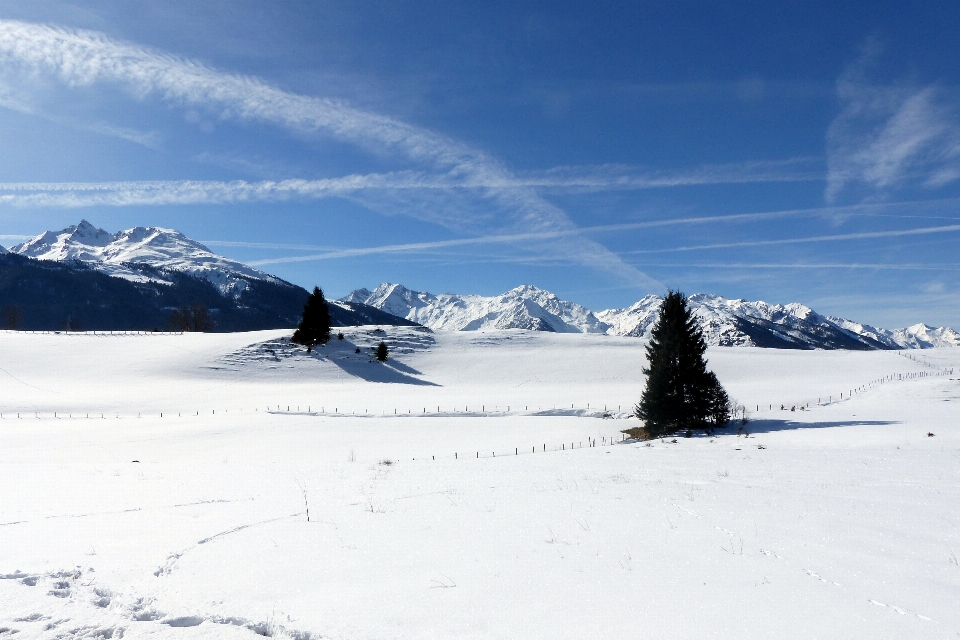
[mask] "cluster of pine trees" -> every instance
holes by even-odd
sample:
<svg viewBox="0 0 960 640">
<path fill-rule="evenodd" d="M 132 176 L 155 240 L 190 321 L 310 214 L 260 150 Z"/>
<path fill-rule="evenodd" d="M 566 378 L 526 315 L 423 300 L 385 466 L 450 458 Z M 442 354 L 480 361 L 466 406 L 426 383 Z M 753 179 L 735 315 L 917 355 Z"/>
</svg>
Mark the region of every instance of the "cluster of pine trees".
<svg viewBox="0 0 960 640">
<path fill-rule="evenodd" d="M 636 405 L 635 416 L 644 422 L 644 427 L 624 431 L 632 437 L 653 438 L 680 432 L 690 433 L 694 430 L 712 431 L 730 421 L 730 399 L 714 373 L 708 370 L 704 356 L 707 346 L 698 323 L 688 306 L 686 297 L 680 292 L 670 291 L 662 302 L 650 342 L 646 349 L 648 365 L 642 372 L 648 377 L 640 402 Z"/>
</svg>

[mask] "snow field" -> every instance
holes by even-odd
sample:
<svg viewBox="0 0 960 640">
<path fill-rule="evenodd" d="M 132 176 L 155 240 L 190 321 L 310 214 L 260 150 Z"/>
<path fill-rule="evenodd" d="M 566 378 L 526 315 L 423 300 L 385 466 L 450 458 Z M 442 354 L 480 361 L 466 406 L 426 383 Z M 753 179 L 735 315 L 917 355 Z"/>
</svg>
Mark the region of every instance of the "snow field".
<svg viewBox="0 0 960 640">
<path fill-rule="evenodd" d="M 145 335 L 0 333 L 4 357 L 0 363 L 0 388 L 9 389 L 0 404 L 4 417 L 17 412 L 82 416 L 184 415 L 308 408 L 355 415 L 428 414 L 461 412 L 471 414 L 512 412 L 525 413 L 571 408 L 578 414 L 587 410 L 631 412 L 643 385 L 640 370 L 645 364 L 644 341 L 603 335 L 553 334 L 515 330 L 480 332 L 426 332 L 392 326 L 385 335 L 370 327 L 343 329 L 346 337 L 308 355 L 303 348 L 282 340 L 291 334 L 283 330 L 228 334 Z M 708 352 L 709 363 L 732 395 L 749 408 L 815 403 L 888 376 L 938 372 L 928 365 L 940 350 L 926 350 L 917 362 L 891 352 L 795 351 L 748 348 L 712 348 Z M 380 339 L 386 339 L 394 356 L 385 366 L 373 363 L 369 351 Z"/>
<path fill-rule="evenodd" d="M 118 339 L 0 334 L 0 385 L 4 419 L 0 423 L 0 624 L 23 638 L 88 637 L 252 638 L 261 635 L 299 638 L 556 637 L 742 638 L 955 637 L 960 628 L 960 430 L 956 429 L 960 380 L 930 376 L 872 386 L 844 402 L 797 412 L 762 412 L 747 427 L 749 438 L 735 434 L 602 446 L 632 422 L 573 415 L 417 416 L 414 405 L 534 402 L 633 404 L 639 394 L 642 342 L 602 336 L 555 336 L 512 331 L 477 334 L 419 334 L 391 329 L 393 367 L 343 360 L 381 337 L 353 328 L 320 359 L 283 350 L 280 332 Z M 745 403 L 777 403 L 855 387 L 890 374 L 932 372 L 957 365 L 960 355 L 946 348 L 922 354 L 939 370 L 890 353 L 805 352 L 713 348 L 707 356 L 722 382 Z M 317 401 L 355 407 L 409 407 L 409 418 L 251 413 L 246 407 Z M 109 420 L 52 418 L 52 410 L 75 413 L 98 405 L 131 417 Z M 162 419 L 146 410 L 204 404 L 224 411 Z M 39 411 L 42 418 L 7 419 L 17 406 Z M 552 452 L 549 445 L 583 441 L 584 448 Z"/>
</svg>

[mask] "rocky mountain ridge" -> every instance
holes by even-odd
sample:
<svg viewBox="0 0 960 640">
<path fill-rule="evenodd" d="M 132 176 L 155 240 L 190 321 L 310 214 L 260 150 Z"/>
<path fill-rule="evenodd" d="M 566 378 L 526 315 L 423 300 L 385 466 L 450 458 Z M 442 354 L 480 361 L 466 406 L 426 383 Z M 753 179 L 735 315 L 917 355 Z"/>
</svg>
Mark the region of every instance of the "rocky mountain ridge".
<svg viewBox="0 0 960 640">
<path fill-rule="evenodd" d="M 498 296 L 435 294 L 411 290 L 399 284 L 383 283 L 374 290 L 359 289 L 344 297 L 344 301 L 366 304 L 437 330 L 470 330 L 515 328 L 566 333 L 592 333 L 649 338 L 662 297 L 649 294 L 630 307 L 593 312 L 578 304 L 560 299 L 550 292 L 528 285 L 523 285 Z M 923 324 L 892 330 L 878 328 L 837 317 L 821 315 L 803 304 L 774 305 L 706 294 L 693 294 L 689 299 L 695 314 L 700 320 L 708 344 L 716 346 L 742 346 L 802 349 L 917 349 L 960 345 L 960 333 L 948 327 L 936 328 Z"/>
<path fill-rule="evenodd" d="M 28 329 L 129 329 L 146 330 L 167 328 L 173 309 L 199 304 L 210 310 L 214 331 L 237 331 L 295 327 L 309 293 L 305 289 L 226 257 L 220 256 L 176 230 L 153 227 L 137 227 L 112 234 L 84 220 L 61 231 L 48 231 L 7 251 L 0 246 L 0 327 Z M 408 325 L 416 324 L 360 303 L 331 302 L 330 311 L 334 326 L 363 324 Z"/>
<path fill-rule="evenodd" d="M 70 226 L 60 231 L 48 231 L 28 241 L 9 248 L 9 252 L 36 259 L 63 262 L 78 261 L 99 272 L 137 282 L 151 282 L 169 283 L 158 271 L 174 271 L 210 282 L 222 295 L 237 298 L 249 287 L 251 280 L 287 284 L 282 280 L 241 263 L 215 254 L 206 247 L 175 230 L 156 227 L 136 227 L 113 234 L 96 227 L 84 219 L 78 224 Z M 140 265 L 147 265 L 149 269 L 143 269 Z"/>
</svg>

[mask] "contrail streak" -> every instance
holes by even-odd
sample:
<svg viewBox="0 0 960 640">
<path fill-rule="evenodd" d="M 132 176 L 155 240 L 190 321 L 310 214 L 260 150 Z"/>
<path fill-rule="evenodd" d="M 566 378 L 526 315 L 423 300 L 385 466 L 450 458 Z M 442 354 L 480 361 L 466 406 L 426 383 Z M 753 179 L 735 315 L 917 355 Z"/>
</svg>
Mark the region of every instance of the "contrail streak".
<svg viewBox="0 0 960 640">
<path fill-rule="evenodd" d="M 716 263 L 643 263 L 637 266 L 647 267 L 700 269 L 704 268 L 717 269 L 855 269 L 878 270 L 919 270 L 942 271 L 960 271 L 960 264 L 943 264 L 935 265 L 913 264 L 860 263 L 734 263 L 714 262 Z"/>
<path fill-rule="evenodd" d="M 902 230 L 857 233 L 770 240 L 763 240 L 667 248 L 629 251 L 623 254 L 644 254 L 676 252 L 726 248 L 750 247 L 808 243 L 881 238 L 956 232 L 960 230 L 960 225 L 945 225 L 947 226 L 931 227 Z"/>
<path fill-rule="evenodd" d="M 867 205 L 856 205 L 849 207 L 835 207 L 824 209 L 804 209 L 738 214 L 722 216 L 704 216 L 582 227 L 572 231 L 539 232 L 516 234 L 503 234 L 429 242 L 398 244 L 369 247 L 340 249 L 309 255 L 271 258 L 251 262 L 250 265 L 260 265 L 344 258 L 381 254 L 420 251 L 459 246 L 491 244 L 501 244 L 566 237 L 594 233 L 611 232 L 680 225 L 739 222 L 809 215 L 814 212 L 852 214 Z M 814 238 L 764 241 L 775 244 L 862 238 L 863 234 L 848 234 L 839 236 L 822 236 Z M 702 247 L 667 248 L 662 250 L 632 251 L 627 254 L 693 250 L 699 248 L 720 248 L 730 246 L 751 246 L 753 243 L 729 243 L 721 245 L 709 245 Z M 893 232 L 877 232 L 881 238 L 887 235 L 917 235 L 920 231 L 912 233 L 897 231 Z M 952 226 L 930 228 L 942 230 L 954 228 Z"/>
<path fill-rule="evenodd" d="M 177 107 L 190 106 L 216 113 L 220 118 L 264 123 L 300 133 L 323 133 L 379 154 L 397 153 L 416 165 L 431 167 L 431 173 L 446 174 L 466 183 L 490 184 L 515 182 L 516 177 L 491 155 L 451 138 L 380 114 L 364 111 L 333 100 L 289 93 L 253 77 L 220 72 L 200 63 L 112 40 L 102 33 L 10 20 L 0 20 L 0 60 L 34 72 L 51 74 L 68 86 L 88 86 L 98 83 L 112 83 L 131 89 L 140 97 L 155 96 Z M 458 207 L 437 207 L 425 213 L 419 207 L 400 209 L 407 215 L 420 216 L 453 229 L 489 226 L 494 213 L 500 215 L 497 226 L 501 232 L 566 231 L 577 228 L 564 212 L 527 187 L 490 187 L 479 197 L 487 206 L 481 215 L 471 214 Z M 559 240 L 548 246 L 525 247 L 532 251 L 564 253 L 581 264 L 616 275 L 641 287 L 662 289 L 662 285 L 628 264 L 605 247 L 584 237 L 575 241 Z M 185 186 L 178 202 L 189 202 L 202 196 L 192 185 Z M 119 193 L 105 200 L 116 205 L 129 202 L 129 194 Z M 55 204 L 36 195 L 32 194 L 34 204 Z M 152 193 L 139 193 L 134 195 L 150 202 Z M 0 202 L 14 203 L 17 199 L 6 195 Z"/>
</svg>

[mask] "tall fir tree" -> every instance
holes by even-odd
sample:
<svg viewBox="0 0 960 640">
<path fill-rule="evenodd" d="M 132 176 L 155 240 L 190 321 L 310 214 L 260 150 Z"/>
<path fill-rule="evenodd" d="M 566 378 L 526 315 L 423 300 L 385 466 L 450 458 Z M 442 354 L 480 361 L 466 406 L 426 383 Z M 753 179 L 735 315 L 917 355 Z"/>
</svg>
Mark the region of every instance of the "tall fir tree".
<svg viewBox="0 0 960 640">
<path fill-rule="evenodd" d="M 704 356 L 707 346 L 697 321 L 688 306 L 686 297 L 681 292 L 669 291 L 660 308 L 658 319 L 653 329 L 650 342 L 646 349 L 648 366 L 642 371 L 648 377 L 641 399 L 635 408 L 635 415 L 643 421 L 646 437 L 656 437 L 676 432 L 721 426 L 715 421 L 724 417 L 718 406 L 721 401 L 726 408 L 726 394 L 713 373 L 707 370 Z"/>
<path fill-rule="evenodd" d="M 319 287 L 315 287 L 304 307 L 301 321 L 291 340 L 305 346 L 309 349 L 318 344 L 325 344 L 330 338 L 331 319 L 328 306 L 322 291 Z"/>
</svg>

